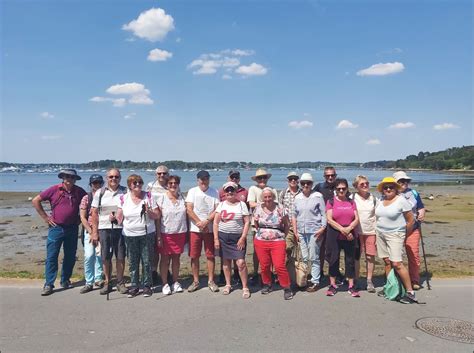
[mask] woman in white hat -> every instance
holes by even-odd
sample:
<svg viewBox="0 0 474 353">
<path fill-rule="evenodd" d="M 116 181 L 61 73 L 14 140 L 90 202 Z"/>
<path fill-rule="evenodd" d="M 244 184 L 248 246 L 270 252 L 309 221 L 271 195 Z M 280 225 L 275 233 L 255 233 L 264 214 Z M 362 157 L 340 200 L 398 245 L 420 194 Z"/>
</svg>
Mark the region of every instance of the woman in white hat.
<svg viewBox="0 0 474 353">
<path fill-rule="evenodd" d="M 406 236 L 405 247 L 408 260 L 408 268 L 411 281 L 414 290 L 418 290 L 421 288 L 420 283 L 420 277 L 419 273 L 421 261 L 420 257 L 419 248 L 421 233 L 421 224 L 424 220 L 425 214 L 425 208 L 419 193 L 415 190 L 410 188 L 409 185 L 411 178 L 403 171 L 398 171 L 393 174 L 393 177 L 400 186 L 400 195 L 404 196 L 406 200 L 412 205 L 412 211 L 415 221 L 413 231 Z"/>
<path fill-rule="evenodd" d="M 311 263 L 311 284 L 305 289 L 309 292 L 314 292 L 319 289 L 320 277 L 320 265 L 319 256 L 323 233 L 325 232 L 327 222 L 325 205 L 323 195 L 317 191 L 312 193 L 313 181 L 313 176 L 309 173 L 303 173 L 300 179 L 300 183 L 302 187 L 302 192 L 295 197 L 292 219 L 292 223 L 296 238 L 299 243 L 302 255 L 303 261 Z"/>
<path fill-rule="evenodd" d="M 407 304 L 416 302 L 415 295 L 410 280 L 409 274 L 403 263 L 402 256 L 406 234 L 411 234 L 414 223 L 414 218 L 411 209 L 410 203 L 403 197 L 399 195 L 400 187 L 393 177 L 386 177 L 377 185 L 377 190 L 382 193 L 382 201 L 378 203 L 375 211 L 376 219 L 377 253 L 378 257 L 383 259 L 385 264 L 385 273 L 387 277 L 392 267 L 397 272 L 407 292 L 405 296 L 399 301 Z M 378 294 L 383 295 L 383 290 Z"/>
<path fill-rule="evenodd" d="M 250 296 L 250 291 L 248 287 L 248 277 L 247 268 L 245 260 L 246 250 L 246 240 L 249 228 L 250 222 L 249 212 L 246 203 L 237 199 L 236 193 L 238 185 L 230 180 L 223 185 L 223 189 L 226 194 L 226 200 L 219 203 L 216 209 L 213 225 L 214 240 L 215 248 L 220 251 L 220 255 L 223 261 L 223 267 L 226 284 L 223 290 L 223 295 L 229 295 L 232 289 L 231 282 L 231 274 L 232 260 L 236 260 L 243 289 L 243 298 L 247 300 Z"/>
<path fill-rule="evenodd" d="M 260 168 L 256 170 L 256 174 L 250 178 L 258 184 L 253 185 L 249 188 L 247 200 L 251 212 L 252 214 L 260 201 L 263 189 L 267 187 L 268 180 L 271 178 L 272 174 L 267 172 L 264 168 Z M 258 279 L 258 273 L 259 263 L 258 256 L 254 250 L 253 259 L 253 263 L 254 271 L 253 275 L 250 280 L 253 286 L 257 283 Z M 256 232 L 254 227 L 254 223 L 255 222 L 251 221 L 253 237 L 255 239 Z M 276 200 L 278 199 L 277 190 L 270 188 Z"/>
</svg>

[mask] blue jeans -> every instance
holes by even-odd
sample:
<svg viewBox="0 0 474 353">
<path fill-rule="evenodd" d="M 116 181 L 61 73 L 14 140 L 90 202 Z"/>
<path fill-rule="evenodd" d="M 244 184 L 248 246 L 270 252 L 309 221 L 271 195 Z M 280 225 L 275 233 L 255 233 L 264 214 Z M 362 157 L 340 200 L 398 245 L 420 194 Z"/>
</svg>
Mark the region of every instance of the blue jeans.
<svg viewBox="0 0 474 353">
<path fill-rule="evenodd" d="M 316 237 L 314 233 L 304 233 L 299 235 L 299 240 L 302 257 L 304 262 L 310 262 L 311 266 L 311 279 L 310 281 L 314 284 L 319 284 L 320 280 L 320 263 L 319 258 L 321 242 L 320 241 L 316 241 Z"/>
<path fill-rule="evenodd" d="M 103 270 L 102 267 L 102 261 L 101 257 L 96 255 L 95 248 L 90 241 L 90 234 L 86 231 L 84 231 L 84 268 L 85 280 L 86 284 L 91 285 L 95 282 L 100 282 L 102 279 Z"/>
<path fill-rule="evenodd" d="M 59 225 L 49 228 L 46 246 L 47 255 L 45 265 L 45 284 L 54 287 L 54 283 L 56 279 L 58 270 L 58 258 L 61 247 L 63 244 L 63 251 L 64 255 L 61 273 L 61 278 L 60 282 L 64 283 L 69 280 L 72 274 L 76 259 L 76 254 L 78 238 L 78 225 L 66 225 L 62 226 Z"/>
</svg>

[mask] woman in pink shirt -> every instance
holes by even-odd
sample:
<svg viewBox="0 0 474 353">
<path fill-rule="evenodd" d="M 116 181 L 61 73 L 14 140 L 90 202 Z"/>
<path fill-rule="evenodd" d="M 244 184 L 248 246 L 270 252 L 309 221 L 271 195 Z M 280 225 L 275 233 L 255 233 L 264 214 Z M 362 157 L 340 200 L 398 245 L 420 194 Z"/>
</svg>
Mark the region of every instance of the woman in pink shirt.
<svg viewBox="0 0 474 353">
<path fill-rule="evenodd" d="M 326 241 L 326 259 L 329 264 L 330 285 L 327 291 L 327 296 L 333 296 L 337 293 L 336 277 L 339 271 L 340 250 L 344 249 L 345 265 L 345 277 L 348 278 L 349 284 L 348 292 L 353 297 L 359 297 L 359 294 L 354 285 L 355 269 L 355 251 L 356 239 L 354 234 L 354 230 L 358 224 L 359 220 L 356 207 L 355 202 L 348 197 L 349 193 L 348 183 L 346 179 L 338 178 L 335 182 L 335 188 L 336 194 L 333 199 L 328 199 L 326 207 L 327 213 L 328 231 Z"/>
</svg>

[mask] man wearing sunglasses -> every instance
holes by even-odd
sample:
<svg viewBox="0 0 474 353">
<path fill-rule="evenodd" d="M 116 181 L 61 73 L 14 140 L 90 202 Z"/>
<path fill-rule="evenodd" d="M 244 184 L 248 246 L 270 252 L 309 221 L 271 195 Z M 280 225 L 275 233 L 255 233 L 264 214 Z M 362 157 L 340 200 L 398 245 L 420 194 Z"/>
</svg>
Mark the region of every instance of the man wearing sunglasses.
<svg viewBox="0 0 474 353">
<path fill-rule="evenodd" d="M 116 259 L 117 289 L 122 295 L 128 292 L 124 282 L 125 250 L 125 240 L 122 234 L 122 226 L 118 224 L 116 216 L 120 202 L 120 197 L 127 192 L 125 187 L 120 185 L 121 175 L 119 169 L 113 168 L 108 170 L 106 175 L 107 185 L 103 187 L 95 193 L 91 206 L 92 224 L 92 233 L 91 240 L 94 246 L 100 243 L 101 255 L 103 263 L 105 278 L 105 283 L 99 292 L 102 296 L 112 291 L 111 279 L 112 267 L 112 258 L 114 253 Z"/>
<path fill-rule="evenodd" d="M 147 186 L 146 191 L 151 193 L 157 204 L 162 204 L 158 199 L 166 194 L 167 188 L 167 184 L 169 176 L 169 169 L 164 165 L 159 165 L 155 171 L 156 176 L 156 180 L 148 183 Z M 159 253 L 153 250 L 153 257 L 151 262 L 152 272 L 152 277 L 153 285 L 158 285 L 160 281 L 160 277 L 157 272 L 159 260 Z M 161 225 L 156 224 L 157 229 Z"/>
<path fill-rule="evenodd" d="M 45 264 L 45 283 L 41 295 L 46 296 L 52 294 L 58 270 L 58 258 L 61 247 L 63 245 L 64 256 L 61 273 L 61 286 L 66 289 L 71 287 L 70 279 L 75 264 L 78 238 L 78 226 L 80 221 L 79 214 L 79 208 L 82 198 L 87 194 L 85 190 L 75 185 L 76 181 L 82 179 L 74 169 L 62 169 L 58 175 L 62 182 L 61 184 L 55 185 L 43 191 L 32 200 L 32 203 L 39 215 L 46 223 L 49 227 L 47 241 L 47 254 Z M 49 201 L 51 208 L 51 215 L 47 214 L 42 205 L 42 201 Z"/>
</svg>

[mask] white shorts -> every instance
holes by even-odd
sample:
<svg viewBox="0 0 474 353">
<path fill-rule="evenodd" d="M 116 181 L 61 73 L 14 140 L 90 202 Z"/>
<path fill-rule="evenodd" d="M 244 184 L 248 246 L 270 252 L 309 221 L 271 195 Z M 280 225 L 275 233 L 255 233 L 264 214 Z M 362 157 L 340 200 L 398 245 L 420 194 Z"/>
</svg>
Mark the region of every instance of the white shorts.
<svg viewBox="0 0 474 353">
<path fill-rule="evenodd" d="M 388 258 L 392 262 L 402 262 L 402 258 L 405 246 L 405 239 L 406 235 L 405 232 L 397 232 L 387 233 L 376 231 L 377 256 L 380 258 Z"/>
</svg>

